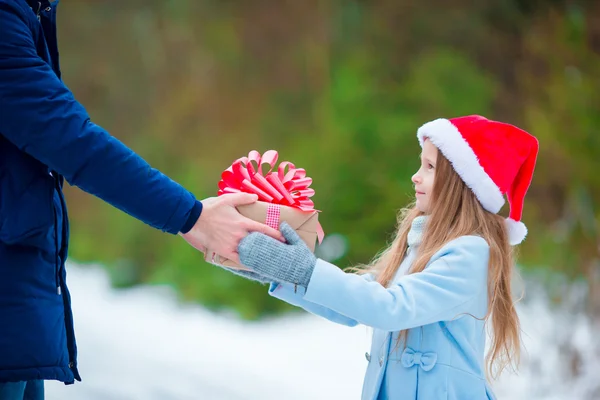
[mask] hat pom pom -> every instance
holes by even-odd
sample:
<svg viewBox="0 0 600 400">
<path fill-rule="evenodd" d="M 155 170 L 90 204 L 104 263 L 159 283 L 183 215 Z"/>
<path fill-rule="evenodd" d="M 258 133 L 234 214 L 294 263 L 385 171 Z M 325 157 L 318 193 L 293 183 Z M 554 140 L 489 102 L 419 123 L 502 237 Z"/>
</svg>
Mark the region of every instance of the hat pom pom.
<svg viewBox="0 0 600 400">
<path fill-rule="evenodd" d="M 525 238 L 528 232 L 527 228 L 526 228 L 525 224 L 520 221 L 516 221 L 510 217 L 505 220 L 510 245 L 514 246 L 520 244 Z"/>
</svg>

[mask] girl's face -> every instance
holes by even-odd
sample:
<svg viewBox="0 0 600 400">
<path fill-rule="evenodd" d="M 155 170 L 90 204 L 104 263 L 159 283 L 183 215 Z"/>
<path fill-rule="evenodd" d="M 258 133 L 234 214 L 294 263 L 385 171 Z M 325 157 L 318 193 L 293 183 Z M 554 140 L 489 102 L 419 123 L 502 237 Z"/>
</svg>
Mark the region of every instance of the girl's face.
<svg viewBox="0 0 600 400">
<path fill-rule="evenodd" d="M 419 170 L 413 175 L 412 182 L 414 183 L 416 195 L 416 208 L 427 215 L 431 209 L 431 194 L 433 190 L 438 149 L 429 140 L 425 139 L 420 157 L 421 163 Z"/>
</svg>

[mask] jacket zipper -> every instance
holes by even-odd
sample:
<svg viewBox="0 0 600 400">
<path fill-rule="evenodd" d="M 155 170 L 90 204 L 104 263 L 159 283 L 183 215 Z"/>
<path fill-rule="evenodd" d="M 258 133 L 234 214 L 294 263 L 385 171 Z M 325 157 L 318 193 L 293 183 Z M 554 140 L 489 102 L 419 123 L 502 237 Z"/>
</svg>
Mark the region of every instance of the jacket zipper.
<svg viewBox="0 0 600 400">
<path fill-rule="evenodd" d="M 62 212 L 62 224 L 61 241 L 62 245 L 58 253 L 60 262 L 56 262 L 58 266 L 57 270 L 58 292 L 61 293 L 61 273 L 63 270 L 67 256 L 68 244 L 68 213 L 62 189 L 63 177 L 54 171 L 53 173 L 56 180 L 56 188 L 59 199 Z M 72 369 L 76 377 L 80 376 L 75 365 L 75 357 L 70 346 L 68 346 L 69 356 L 69 368 Z M 72 322 L 68 322 L 68 319 L 65 319 L 67 331 L 67 341 L 71 340 L 75 347 L 75 340 L 74 336 L 69 336 L 73 334 L 73 329 Z M 67 298 L 63 297 L 63 302 L 67 303 Z M 71 314 L 70 319 L 72 319 L 72 311 L 68 311 Z M 67 311 L 65 305 L 65 314 Z M 58 241 L 57 244 L 58 249 Z"/>
<path fill-rule="evenodd" d="M 38 2 L 38 8 L 37 6 L 36 16 L 39 22 L 40 20 L 41 22 L 41 14 L 40 16 L 42 4 L 41 2 Z"/>
<path fill-rule="evenodd" d="M 60 276 L 60 270 L 58 238 L 58 218 L 57 214 L 56 205 L 54 201 L 54 193 L 56 189 L 57 181 L 55 176 L 52 173 L 51 175 L 54 181 L 54 186 L 52 192 L 52 200 L 54 215 L 54 223 L 55 245 L 55 285 L 58 295 L 61 295 Z"/>
</svg>

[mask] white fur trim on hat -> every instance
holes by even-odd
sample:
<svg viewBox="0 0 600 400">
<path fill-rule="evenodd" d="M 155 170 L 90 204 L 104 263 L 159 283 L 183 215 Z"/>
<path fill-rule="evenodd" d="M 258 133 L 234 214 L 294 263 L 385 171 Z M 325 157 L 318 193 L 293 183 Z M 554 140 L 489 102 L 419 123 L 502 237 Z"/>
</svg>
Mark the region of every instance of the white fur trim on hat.
<svg viewBox="0 0 600 400">
<path fill-rule="evenodd" d="M 451 163 L 455 170 L 465 183 L 474 193 L 484 208 L 493 213 L 499 212 L 505 201 L 503 196 L 499 188 L 481 166 L 477 157 L 472 149 L 456 127 L 447 119 L 441 118 L 429 122 L 425 124 L 418 129 L 417 136 L 422 147 L 425 138 L 428 138 Z"/>
<path fill-rule="evenodd" d="M 508 232 L 508 236 L 510 245 L 517 245 L 521 243 L 525 238 L 528 232 L 527 228 L 524 223 L 520 221 L 516 221 L 510 217 L 505 220 L 506 227 Z"/>
</svg>

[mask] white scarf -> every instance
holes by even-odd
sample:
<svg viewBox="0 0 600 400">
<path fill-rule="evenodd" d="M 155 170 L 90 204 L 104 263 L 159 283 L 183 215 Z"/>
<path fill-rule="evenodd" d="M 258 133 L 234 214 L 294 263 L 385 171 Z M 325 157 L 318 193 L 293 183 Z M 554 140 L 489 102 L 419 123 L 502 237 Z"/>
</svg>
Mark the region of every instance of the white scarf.
<svg viewBox="0 0 600 400">
<path fill-rule="evenodd" d="M 407 243 L 410 248 L 414 248 L 420 245 L 427 220 L 428 216 L 422 215 L 424 216 L 419 216 L 414 219 L 412 223 L 411 228 L 409 231 L 407 239 Z"/>
</svg>

